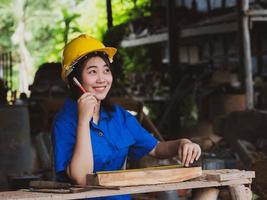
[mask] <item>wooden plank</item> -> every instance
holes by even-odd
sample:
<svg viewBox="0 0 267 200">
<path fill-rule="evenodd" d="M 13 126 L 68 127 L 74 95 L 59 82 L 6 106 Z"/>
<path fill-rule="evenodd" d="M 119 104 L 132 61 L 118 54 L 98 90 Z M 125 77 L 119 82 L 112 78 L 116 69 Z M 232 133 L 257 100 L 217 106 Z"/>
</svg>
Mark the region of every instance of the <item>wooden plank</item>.
<svg viewBox="0 0 267 200">
<path fill-rule="evenodd" d="M 87 184 L 93 184 L 105 186 L 125 186 L 144 185 L 179 182 L 187 180 L 198 177 L 202 175 L 202 171 L 201 167 L 194 167 L 190 168 L 176 168 L 150 169 L 126 170 L 122 170 L 114 172 L 109 172 L 105 173 L 105 172 L 98 173 L 95 175 L 87 175 Z"/>
<path fill-rule="evenodd" d="M 213 34 L 217 34 L 226 33 L 235 32 L 238 30 L 238 26 L 237 22 L 233 22 L 229 23 L 224 23 L 212 25 L 204 26 L 189 28 L 183 28 L 181 31 L 181 35 L 180 35 L 182 38 L 189 37 L 199 36 L 204 35 Z"/>
<path fill-rule="evenodd" d="M 204 174 L 205 176 L 206 174 L 206 179 L 208 180 L 221 181 L 225 181 L 238 179 L 255 178 L 255 172 L 253 171 L 246 171 L 234 170 L 224 169 L 222 170 L 206 170 Z"/>
<path fill-rule="evenodd" d="M 168 40 L 168 34 L 166 33 L 160 33 L 162 34 L 157 34 L 141 38 L 134 39 L 128 40 L 123 40 L 120 45 L 122 47 L 128 47 L 139 46 L 147 44 L 151 44 L 161 42 L 167 42 Z"/>
<path fill-rule="evenodd" d="M 225 14 L 220 16 L 216 16 L 210 17 L 195 24 L 194 25 L 196 26 L 205 25 L 219 23 L 225 23 L 227 21 L 232 21 L 236 20 L 237 16 L 238 16 L 236 12 L 232 12 L 232 13 Z"/>
<path fill-rule="evenodd" d="M 243 163 L 247 164 L 246 165 L 246 166 L 250 166 L 252 163 L 256 162 L 257 158 L 255 156 L 256 151 L 257 151 L 255 146 L 250 142 L 245 140 L 238 139 L 234 141 L 234 145 L 235 149 Z"/>
<path fill-rule="evenodd" d="M 255 17 L 250 17 L 250 20 L 254 22 L 255 21 L 259 21 L 257 22 L 262 21 L 267 21 L 267 16 L 259 16 Z"/>
<path fill-rule="evenodd" d="M 21 200 L 44 200 L 48 199 L 53 200 L 66 199 L 64 200 L 71 199 L 78 199 L 98 197 L 127 194 L 136 194 L 141 193 L 156 192 L 174 190 L 183 189 L 206 188 L 210 187 L 229 186 L 248 184 L 251 184 L 251 179 L 239 179 L 221 182 L 217 181 L 208 181 L 204 179 L 202 180 L 194 181 L 189 181 L 177 183 L 160 184 L 152 185 L 135 186 L 125 187 L 121 187 L 120 190 L 109 190 L 101 189 L 78 193 L 62 194 L 43 193 L 39 193 L 20 191 L 4 192 L 0 192 L 0 199 L 7 199 L 14 200 L 12 199 Z"/>
<path fill-rule="evenodd" d="M 181 30 L 180 37 L 182 38 L 198 36 L 210 34 L 217 34 L 226 33 L 237 32 L 238 28 L 238 26 L 237 22 L 231 22 L 227 23 L 223 23 L 208 25 L 203 25 L 198 27 L 186 28 L 182 28 Z M 161 33 L 148 36 L 140 38 L 136 38 L 127 40 L 123 40 L 120 44 L 120 46 L 125 48 L 128 47 L 132 47 L 151 44 L 156 43 L 163 42 L 167 42 L 169 39 L 168 33 L 164 32 L 166 33 Z M 233 16 L 233 14 L 225 16 L 228 18 Z M 209 22 L 213 23 L 215 22 L 212 20 Z M 208 23 L 208 20 L 204 22 L 204 23 Z"/>
<path fill-rule="evenodd" d="M 251 16 L 267 16 L 267 9 L 252 9 L 245 11 L 246 15 Z"/>
</svg>

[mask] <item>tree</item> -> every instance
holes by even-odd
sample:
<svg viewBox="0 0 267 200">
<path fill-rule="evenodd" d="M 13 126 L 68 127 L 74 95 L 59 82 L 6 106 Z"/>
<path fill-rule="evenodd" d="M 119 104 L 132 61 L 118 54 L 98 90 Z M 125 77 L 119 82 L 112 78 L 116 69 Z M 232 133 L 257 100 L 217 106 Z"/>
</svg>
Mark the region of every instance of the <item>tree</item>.
<svg viewBox="0 0 267 200">
<path fill-rule="evenodd" d="M 18 56 L 17 63 L 19 78 L 19 92 L 27 92 L 29 83 L 33 77 L 33 66 L 45 62 L 59 60 L 59 56 L 54 56 L 55 59 L 49 60 L 49 54 L 54 51 L 55 44 L 62 44 L 57 53 L 62 50 L 62 47 L 68 39 L 68 35 L 72 30 L 79 31 L 79 29 L 71 26 L 71 24 L 79 15 L 68 11 L 68 9 L 64 8 L 59 11 L 56 8 L 60 3 L 49 0 L 45 2 L 44 1 L 28 0 L 5 0 L 0 3 L 0 9 L 3 14 L 0 18 L 4 19 L 0 25 L 1 35 L 0 42 L 2 51 L 6 51 L 12 49 Z M 61 30 L 55 26 L 60 19 L 60 17 L 53 17 L 56 16 L 63 16 L 63 21 L 65 25 Z M 62 35 L 64 39 L 64 43 L 57 40 L 57 35 Z M 71 3 L 76 1 L 67 1 Z"/>
<path fill-rule="evenodd" d="M 12 36 L 12 40 L 14 44 L 18 45 L 18 52 L 20 56 L 19 71 L 19 78 L 20 82 L 19 87 L 20 85 L 19 91 L 22 92 L 28 92 L 28 74 L 29 76 L 31 69 L 32 71 L 32 61 L 30 53 L 27 47 L 26 48 L 26 43 L 30 38 L 30 33 L 26 32 L 25 28 L 26 16 L 25 17 L 27 7 L 28 5 L 26 0 L 14 0 L 13 3 L 12 8 L 14 9 L 13 11 L 13 15 L 15 19 L 16 28 L 15 31 Z"/>
<path fill-rule="evenodd" d="M 14 85 L 18 87 L 20 92 L 24 92 L 28 90 L 28 84 L 32 81 L 34 73 L 38 66 L 46 62 L 57 62 L 61 60 L 61 53 L 65 43 L 70 39 L 81 33 L 87 33 L 101 40 L 107 29 L 106 7 L 105 0 L 19 0 L 1 0 L 0 3 L 0 52 L 12 50 L 15 60 L 15 74 L 19 74 L 19 83 Z M 148 14 L 144 9 L 151 0 L 112 0 L 114 24 L 117 25 L 135 17 Z"/>
<path fill-rule="evenodd" d="M 18 55 L 19 58 L 17 59 L 18 63 L 19 81 L 19 92 L 27 92 L 29 83 L 28 76 L 29 78 L 33 67 L 32 57 L 30 52 L 27 46 L 27 42 L 29 42 L 32 38 L 32 32 L 27 30 L 27 24 L 36 13 L 34 11 L 39 10 L 36 8 L 41 7 L 46 5 L 32 0 L 6 0 L 1 2 L 0 8 L 3 14 L 0 18 L 5 18 L 9 17 L 9 25 L 13 25 L 7 29 L 2 29 L 8 25 L 6 24 L 2 24 L 2 28 L 1 32 L 5 40 L 8 36 L 12 39 L 6 40 L 9 41 L 6 45 L 4 44 L 1 49 L 8 49 L 6 50 L 14 49 Z"/>
</svg>

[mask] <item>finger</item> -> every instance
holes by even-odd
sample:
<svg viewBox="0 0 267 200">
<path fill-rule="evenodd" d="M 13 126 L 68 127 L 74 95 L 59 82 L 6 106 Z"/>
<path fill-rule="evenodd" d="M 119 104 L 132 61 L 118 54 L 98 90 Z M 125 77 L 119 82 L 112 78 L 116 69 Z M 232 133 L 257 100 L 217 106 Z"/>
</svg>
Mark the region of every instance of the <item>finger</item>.
<svg viewBox="0 0 267 200">
<path fill-rule="evenodd" d="M 98 100 L 96 95 L 92 93 L 92 96 L 97 100 Z"/>
<path fill-rule="evenodd" d="M 188 149 L 188 146 L 186 145 L 184 145 L 182 149 L 182 164 L 185 165 L 186 158 Z"/>
<path fill-rule="evenodd" d="M 79 101 L 80 101 L 86 98 L 90 95 L 92 94 L 88 92 L 87 92 L 83 94 L 82 94 L 78 100 Z"/>
<path fill-rule="evenodd" d="M 92 100 L 97 101 L 97 99 L 95 98 L 96 97 L 91 94 L 88 94 L 82 98 L 81 101 L 87 100 L 85 101 L 89 100 Z"/>
<path fill-rule="evenodd" d="M 198 150 L 196 146 L 193 150 L 192 156 L 190 162 L 192 164 L 196 158 L 198 154 Z"/>
<path fill-rule="evenodd" d="M 201 149 L 198 145 L 198 153 L 196 157 L 196 161 L 200 158 L 201 154 Z"/>
<path fill-rule="evenodd" d="M 98 102 L 98 98 L 97 100 L 96 96 L 93 95 L 93 97 L 92 95 L 93 99 L 95 102 L 96 104 Z"/>
<path fill-rule="evenodd" d="M 182 148 L 180 144 L 178 151 L 179 160 L 182 162 L 182 151 L 183 153 Z"/>
<path fill-rule="evenodd" d="M 86 98 L 90 100 L 95 100 L 96 102 L 96 98 L 92 95 L 91 95 Z"/>
<path fill-rule="evenodd" d="M 188 167 L 192 156 L 192 151 L 194 150 L 190 147 L 189 146 L 186 159 L 185 164 L 186 167 Z"/>
<path fill-rule="evenodd" d="M 97 97 L 91 89 L 89 89 L 88 93 L 89 93 L 95 97 L 97 100 Z"/>
</svg>

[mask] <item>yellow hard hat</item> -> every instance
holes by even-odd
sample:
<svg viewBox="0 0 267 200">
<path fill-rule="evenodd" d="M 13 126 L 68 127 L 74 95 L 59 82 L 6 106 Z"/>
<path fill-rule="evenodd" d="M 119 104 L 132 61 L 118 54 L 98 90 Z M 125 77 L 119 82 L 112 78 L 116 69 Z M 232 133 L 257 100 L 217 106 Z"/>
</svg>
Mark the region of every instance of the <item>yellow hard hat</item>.
<svg viewBox="0 0 267 200">
<path fill-rule="evenodd" d="M 104 52 L 107 54 L 110 61 L 111 62 L 113 61 L 113 57 L 117 51 L 117 49 L 112 47 L 105 47 L 103 43 L 102 43 L 98 40 L 90 36 L 85 34 L 82 34 L 77 37 L 73 39 L 68 43 L 66 45 L 64 48 L 62 60 L 62 71 L 61 75 L 63 80 L 67 82 L 66 76 L 67 77 L 73 70 L 73 66 L 84 56 L 91 52 L 100 51 Z"/>
</svg>

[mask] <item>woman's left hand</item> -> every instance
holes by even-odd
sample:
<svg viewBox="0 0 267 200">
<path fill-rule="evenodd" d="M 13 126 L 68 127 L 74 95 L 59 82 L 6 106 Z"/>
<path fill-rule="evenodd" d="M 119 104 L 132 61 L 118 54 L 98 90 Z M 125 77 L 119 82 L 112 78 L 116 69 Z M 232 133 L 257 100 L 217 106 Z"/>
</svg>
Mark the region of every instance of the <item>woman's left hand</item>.
<svg viewBox="0 0 267 200">
<path fill-rule="evenodd" d="M 187 167 L 195 161 L 197 161 L 199 158 L 201 154 L 201 149 L 199 145 L 190 141 L 191 140 L 185 139 L 181 139 L 178 150 L 178 154 L 181 161 L 183 165 Z"/>
</svg>

